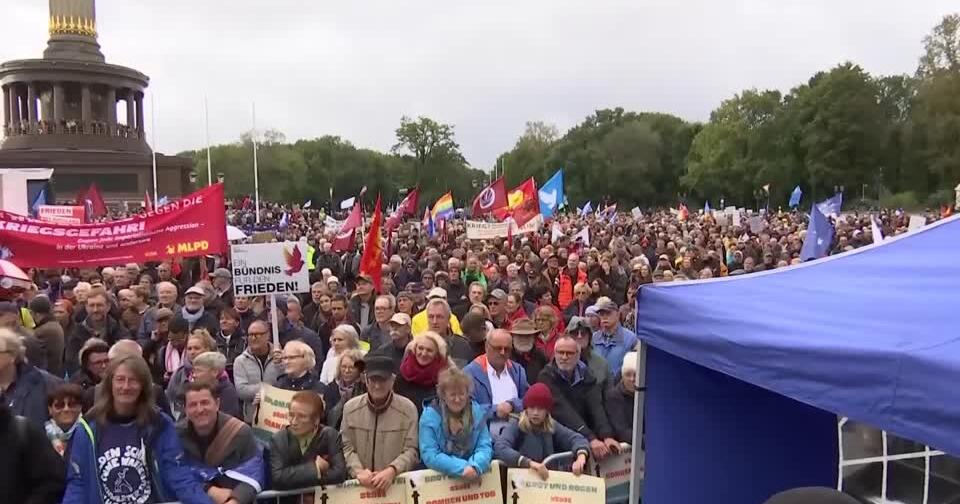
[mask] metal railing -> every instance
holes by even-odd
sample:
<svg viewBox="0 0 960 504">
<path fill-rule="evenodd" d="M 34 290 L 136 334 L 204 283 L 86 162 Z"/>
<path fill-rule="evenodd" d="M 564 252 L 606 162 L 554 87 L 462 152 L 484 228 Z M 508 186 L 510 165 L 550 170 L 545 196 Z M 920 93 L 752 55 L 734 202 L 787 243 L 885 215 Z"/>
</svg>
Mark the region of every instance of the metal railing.
<svg viewBox="0 0 960 504">
<path fill-rule="evenodd" d="M 268 490 L 257 494 L 256 503 L 264 503 L 272 500 L 279 503 L 280 499 L 284 497 L 296 496 L 313 494 L 318 487 L 305 488 L 290 490 Z M 575 453 L 568 451 L 553 454 L 544 459 L 543 463 L 549 468 L 551 464 L 557 463 L 568 459 L 572 459 Z M 628 451 L 631 449 L 631 445 L 627 443 L 620 443 L 621 452 Z M 608 499 L 606 504 L 622 504 L 627 502 L 627 499 L 612 501 Z M 164 503 L 167 504 L 180 504 L 179 501 Z"/>
</svg>

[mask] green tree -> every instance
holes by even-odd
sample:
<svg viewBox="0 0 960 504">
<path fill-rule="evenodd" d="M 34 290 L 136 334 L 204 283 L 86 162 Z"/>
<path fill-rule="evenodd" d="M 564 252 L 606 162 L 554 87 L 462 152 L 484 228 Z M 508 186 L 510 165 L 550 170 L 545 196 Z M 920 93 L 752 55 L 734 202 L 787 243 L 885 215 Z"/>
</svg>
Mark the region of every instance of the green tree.
<svg viewBox="0 0 960 504">
<path fill-rule="evenodd" d="M 960 14 L 954 13 L 943 16 L 941 21 L 923 41 L 924 51 L 920 59 L 917 76 L 921 78 L 927 78 L 939 72 L 944 71 L 955 73 L 960 72 Z"/>
</svg>

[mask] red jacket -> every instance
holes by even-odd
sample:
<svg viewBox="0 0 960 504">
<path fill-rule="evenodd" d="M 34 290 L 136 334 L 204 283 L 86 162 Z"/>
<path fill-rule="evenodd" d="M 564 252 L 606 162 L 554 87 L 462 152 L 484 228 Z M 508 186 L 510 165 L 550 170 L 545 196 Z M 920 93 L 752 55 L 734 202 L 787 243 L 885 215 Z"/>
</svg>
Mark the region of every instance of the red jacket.
<svg viewBox="0 0 960 504">
<path fill-rule="evenodd" d="M 582 283 L 586 284 L 587 280 L 587 276 L 585 272 L 577 268 L 577 277 L 574 281 L 568 273 L 567 268 L 563 268 L 557 276 L 558 288 L 558 293 L 557 300 L 561 310 L 565 310 L 569 304 L 574 300 L 574 288 L 577 283 Z"/>
</svg>

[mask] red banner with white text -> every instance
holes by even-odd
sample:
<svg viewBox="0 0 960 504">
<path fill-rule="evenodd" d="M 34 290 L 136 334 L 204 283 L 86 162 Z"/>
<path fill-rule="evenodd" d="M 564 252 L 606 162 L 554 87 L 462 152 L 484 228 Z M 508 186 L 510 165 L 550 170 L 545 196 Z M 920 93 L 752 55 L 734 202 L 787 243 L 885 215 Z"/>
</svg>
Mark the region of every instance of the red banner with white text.
<svg viewBox="0 0 960 504">
<path fill-rule="evenodd" d="M 21 267 L 88 267 L 157 261 L 179 257 L 226 253 L 227 247 L 223 184 L 215 184 L 151 211 L 120 220 L 83 225 L 47 222 L 12 213 L 0 211 L 0 257 L 11 261 Z"/>
</svg>

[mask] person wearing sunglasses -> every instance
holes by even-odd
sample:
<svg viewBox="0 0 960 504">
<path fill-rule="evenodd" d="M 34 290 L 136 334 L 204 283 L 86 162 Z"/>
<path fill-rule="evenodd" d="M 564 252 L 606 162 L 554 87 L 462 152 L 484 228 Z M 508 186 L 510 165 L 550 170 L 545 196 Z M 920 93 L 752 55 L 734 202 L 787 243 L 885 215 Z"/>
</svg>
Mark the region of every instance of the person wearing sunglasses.
<svg viewBox="0 0 960 504">
<path fill-rule="evenodd" d="M 64 383 L 56 386 L 48 395 L 47 402 L 50 419 L 46 422 L 44 426 L 47 437 L 58 454 L 65 458 L 67 449 L 81 414 L 84 392 L 80 385 L 72 383 Z"/>
</svg>

